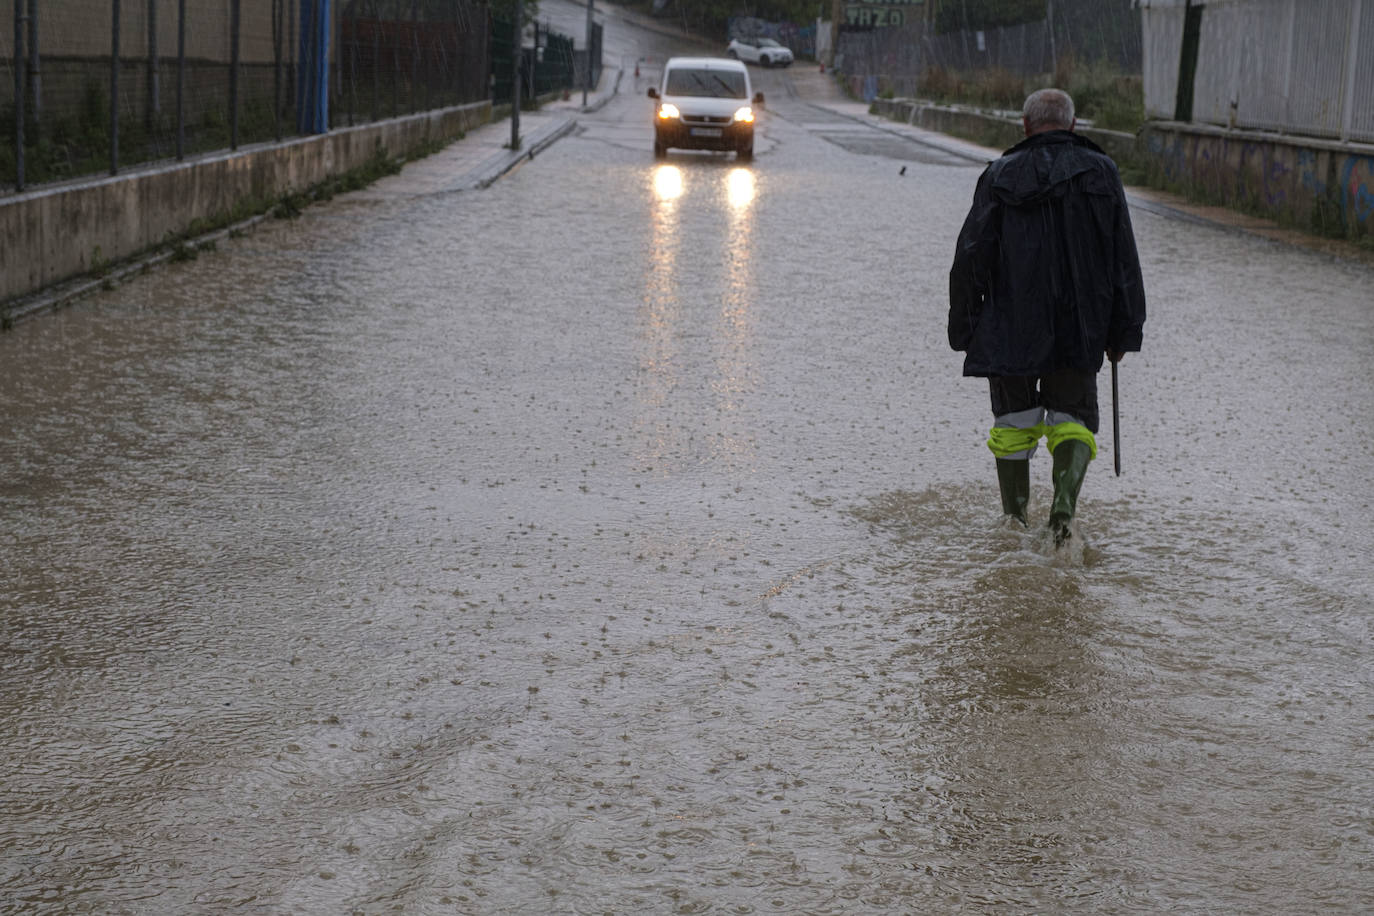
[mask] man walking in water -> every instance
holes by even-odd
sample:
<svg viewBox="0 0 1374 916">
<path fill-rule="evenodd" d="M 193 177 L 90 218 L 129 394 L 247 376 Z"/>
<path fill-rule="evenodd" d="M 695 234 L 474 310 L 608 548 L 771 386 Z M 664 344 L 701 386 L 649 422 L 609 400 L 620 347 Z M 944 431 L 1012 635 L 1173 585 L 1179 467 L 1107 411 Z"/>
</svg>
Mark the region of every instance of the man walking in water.
<svg viewBox="0 0 1374 916">
<path fill-rule="evenodd" d="M 1057 548 L 1067 542 L 1087 464 L 1096 457 L 1099 422 L 1096 377 L 1105 356 L 1114 363 L 1141 346 L 1146 300 L 1124 191 L 1115 164 L 1098 146 L 1075 132 L 1073 99 L 1058 89 L 1041 89 L 1027 97 L 1022 113 L 1026 138 L 989 165 L 978 180 L 972 206 L 960 233 L 950 277 L 949 341 L 953 349 L 966 352 L 963 375 L 988 377 L 994 421 L 987 445 L 994 454 L 1004 514 L 1027 524 L 1029 461 L 1044 436 L 1051 454 L 1054 492 L 1048 523 Z"/>
</svg>

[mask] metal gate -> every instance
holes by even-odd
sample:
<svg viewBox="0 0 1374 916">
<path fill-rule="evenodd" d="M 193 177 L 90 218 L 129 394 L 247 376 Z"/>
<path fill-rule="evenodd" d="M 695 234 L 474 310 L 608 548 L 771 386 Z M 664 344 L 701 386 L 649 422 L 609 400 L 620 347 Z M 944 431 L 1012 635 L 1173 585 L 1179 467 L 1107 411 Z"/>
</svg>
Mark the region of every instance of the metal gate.
<svg viewBox="0 0 1374 916">
<path fill-rule="evenodd" d="M 1179 119 L 1231 127 L 1281 131 L 1308 136 L 1374 142 L 1374 0 L 1210 0 L 1205 4 L 1183 0 L 1141 0 L 1145 43 L 1144 69 L 1147 116 L 1167 120 Z"/>
</svg>

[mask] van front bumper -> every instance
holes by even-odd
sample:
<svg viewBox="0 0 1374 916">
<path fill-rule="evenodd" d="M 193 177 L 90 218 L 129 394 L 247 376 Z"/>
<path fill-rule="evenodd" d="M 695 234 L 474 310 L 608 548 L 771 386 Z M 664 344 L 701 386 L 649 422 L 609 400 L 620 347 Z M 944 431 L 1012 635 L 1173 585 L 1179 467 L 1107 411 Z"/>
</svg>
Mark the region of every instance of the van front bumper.
<svg viewBox="0 0 1374 916">
<path fill-rule="evenodd" d="M 704 122 L 689 118 L 667 120 L 659 119 L 655 125 L 656 142 L 666 148 L 734 151 L 751 145 L 754 133 L 754 123 L 730 120 L 726 122 Z"/>
</svg>

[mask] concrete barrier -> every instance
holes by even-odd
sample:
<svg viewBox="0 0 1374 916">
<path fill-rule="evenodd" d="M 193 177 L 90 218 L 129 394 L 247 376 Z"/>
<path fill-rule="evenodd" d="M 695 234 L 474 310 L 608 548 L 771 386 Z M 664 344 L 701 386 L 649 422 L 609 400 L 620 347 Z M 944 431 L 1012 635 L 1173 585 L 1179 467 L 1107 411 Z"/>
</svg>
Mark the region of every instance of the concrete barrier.
<svg viewBox="0 0 1374 916">
<path fill-rule="evenodd" d="M 433 143 L 451 140 L 492 118 L 489 100 L 310 136 L 203 157 L 175 164 L 133 169 L 119 175 L 49 187 L 0 199 L 0 313 L 5 303 L 138 256 L 180 239 L 198 227 L 219 226 L 261 211 L 286 194 L 304 191 L 328 179 L 361 167 L 379 153 L 402 158 Z"/>
<path fill-rule="evenodd" d="M 1374 145 L 1172 122 L 1148 122 L 1137 135 L 1082 126 L 1077 130 L 1100 145 L 1124 169 L 1131 169 L 1154 185 L 1211 203 L 1224 205 L 1318 234 L 1355 240 L 1374 236 Z M 962 137 L 987 146 L 1008 148 L 1023 138 L 1021 124 L 1015 116 L 907 99 L 875 99 L 874 113 L 923 128 Z"/>
<path fill-rule="evenodd" d="M 922 128 L 961 137 L 990 147 L 1004 149 L 1009 148 L 1025 138 L 1020 115 L 999 114 L 961 106 L 951 106 L 907 99 L 876 99 L 872 104 L 875 113 Z M 1077 131 L 1095 142 L 1120 165 L 1133 164 L 1136 153 L 1136 136 L 1128 133 L 1081 126 Z"/>
<path fill-rule="evenodd" d="M 1323 235 L 1353 239 L 1374 237 L 1374 145 L 1171 122 L 1151 122 L 1142 129 L 1139 143 L 1152 183 Z"/>
</svg>

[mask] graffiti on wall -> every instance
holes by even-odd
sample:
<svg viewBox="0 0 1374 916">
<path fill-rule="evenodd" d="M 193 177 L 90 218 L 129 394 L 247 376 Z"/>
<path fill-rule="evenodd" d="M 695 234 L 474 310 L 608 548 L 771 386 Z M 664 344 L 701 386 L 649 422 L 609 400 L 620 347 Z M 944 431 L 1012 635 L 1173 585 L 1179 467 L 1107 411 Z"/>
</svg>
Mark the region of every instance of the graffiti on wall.
<svg viewBox="0 0 1374 916">
<path fill-rule="evenodd" d="M 903 26 L 910 22 L 919 22 L 924 14 L 924 0 L 865 0 L 865 2 L 850 2 L 845 4 L 845 24 L 852 27 L 863 28 L 890 28 Z"/>
<path fill-rule="evenodd" d="M 1251 205 L 1275 217 L 1317 221 L 1338 215 L 1346 231 L 1361 235 L 1374 232 L 1374 156 L 1270 142 L 1264 139 L 1167 132 L 1148 132 L 1145 145 L 1150 160 L 1167 183 L 1191 187 L 1222 203 Z"/>
<path fill-rule="evenodd" d="M 1342 215 L 1347 224 L 1358 224 L 1368 226 L 1374 213 L 1374 157 L 1350 155 L 1345 158 L 1341 173 L 1342 205 Z"/>
</svg>

